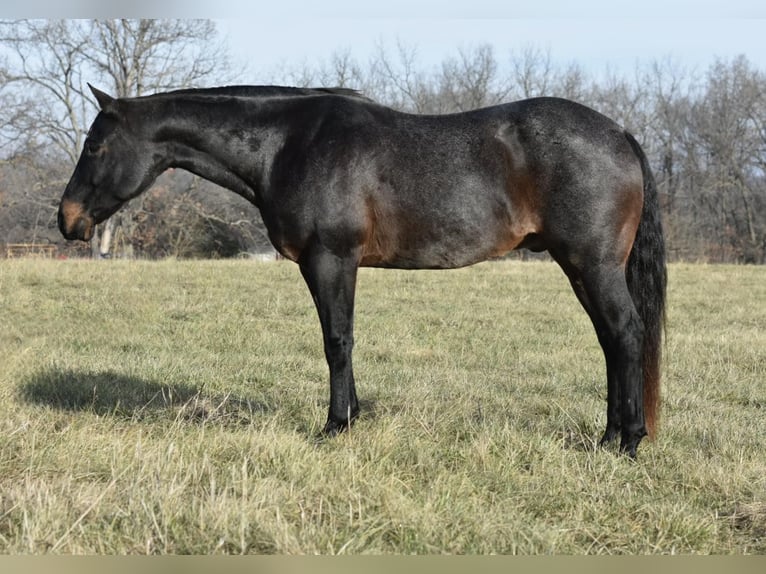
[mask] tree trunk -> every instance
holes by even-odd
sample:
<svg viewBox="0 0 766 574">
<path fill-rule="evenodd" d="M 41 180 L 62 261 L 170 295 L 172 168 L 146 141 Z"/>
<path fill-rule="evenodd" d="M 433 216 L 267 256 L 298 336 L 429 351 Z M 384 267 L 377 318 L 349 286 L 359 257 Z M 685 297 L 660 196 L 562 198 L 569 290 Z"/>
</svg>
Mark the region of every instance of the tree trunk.
<svg viewBox="0 0 766 574">
<path fill-rule="evenodd" d="M 101 259 L 105 259 L 110 258 L 111 254 L 110 252 L 115 226 L 115 218 L 111 217 L 102 225 L 102 231 L 100 240 L 98 257 Z"/>
</svg>

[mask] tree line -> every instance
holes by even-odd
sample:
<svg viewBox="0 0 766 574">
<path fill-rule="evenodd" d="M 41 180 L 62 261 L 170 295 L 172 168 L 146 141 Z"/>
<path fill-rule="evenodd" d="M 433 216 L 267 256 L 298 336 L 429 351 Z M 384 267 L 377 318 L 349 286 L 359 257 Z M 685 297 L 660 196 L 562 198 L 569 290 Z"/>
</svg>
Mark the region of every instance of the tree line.
<svg viewBox="0 0 766 574">
<path fill-rule="evenodd" d="M 607 70 L 595 76 L 576 63 L 561 65 L 547 51 L 531 46 L 500 56 L 489 44 L 458 50 L 436 66 L 423 67 L 418 60 L 416 47 L 383 45 L 366 61 L 360 61 L 350 50 L 339 51 L 321 64 L 290 68 L 259 82 L 249 81 L 245 73 L 236 69 L 214 23 L 208 20 L 0 21 L 0 243 L 37 242 L 57 244 L 63 253 L 87 254 L 87 248 L 65 243 L 56 230 L 56 205 L 81 149 L 87 129 L 97 111 L 85 85 L 87 81 L 118 96 L 134 96 L 176 88 L 236 83 L 275 83 L 302 86 L 354 87 L 380 103 L 411 113 L 449 113 L 540 95 L 565 97 L 589 105 L 626 126 L 643 145 L 651 161 L 660 192 L 670 259 L 718 262 L 766 263 L 766 73 L 743 56 L 717 60 L 705 70 L 688 69 L 668 58 L 638 65 L 630 75 Z M 257 210 L 242 199 L 183 171 L 165 173 L 151 189 L 101 226 L 91 246 L 92 254 L 140 257 L 225 257 L 266 250 L 270 247 Z"/>
</svg>

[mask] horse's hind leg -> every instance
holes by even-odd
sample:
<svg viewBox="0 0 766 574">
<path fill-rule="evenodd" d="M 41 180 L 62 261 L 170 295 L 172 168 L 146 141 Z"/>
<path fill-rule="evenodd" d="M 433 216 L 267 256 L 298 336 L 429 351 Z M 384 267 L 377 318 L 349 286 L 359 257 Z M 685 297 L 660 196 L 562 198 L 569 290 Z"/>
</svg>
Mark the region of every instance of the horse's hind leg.
<svg viewBox="0 0 766 574">
<path fill-rule="evenodd" d="M 593 324 L 606 359 L 607 379 L 607 426 L 600 443 L 609 442 L 621 433 L 621 450 L 635 458 L 638 444 L 646 433 L 643 408 L 643 377 L 641 369 L 641 357 L 643 338 L 643 327 L 628 289 L 623 267 L 616 265 L 597 264 L 592 268 L 579 268 L 560 260 L 578 298 L 589 315 Z"/>
<path fill-rule="evenodd" d="M 600 441 L 600 445 L 604 445 L 615 439 L 621 430 L 620 407 L 620 387 L 618 381 L 618 362 L 615 354 L 605 350 L 609 347 L 609 340 L 604 334 L 606 330 L 595 325 L 599 317 L 593 313 L 591 302 L 578 272 L 567 272 L 573 289 L 581 304 L 593 321 L 599 341 L 605 354 L 607 378 L 607 418 L 606 429 Z"/>
<path fill-rule="evenodd" d="M 327 422 L 324 428 L 325 434 L 334 435 L 346 429 L 357 416 L 359 412 L 352 365 L 354 299 L 358 261 L 354 256 L 340 256 L 326 249 L 320 244 L 316 244 L 304 251 L 299 260 L 300 269 L 313 297 L 320 319 L 324 343 L 324 350 L 330 373 L 330 404 Z"/>
</svg>

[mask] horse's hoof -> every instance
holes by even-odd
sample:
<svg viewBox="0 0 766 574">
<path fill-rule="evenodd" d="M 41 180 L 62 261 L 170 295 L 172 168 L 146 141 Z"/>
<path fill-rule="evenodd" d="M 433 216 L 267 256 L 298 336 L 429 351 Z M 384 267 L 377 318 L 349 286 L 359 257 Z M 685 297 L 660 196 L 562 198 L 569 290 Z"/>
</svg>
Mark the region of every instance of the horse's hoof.
<svg viewBox="0 0 766 574">
<path fill-rule="evenodd" d="M 623 433 L 620 446 L 620 452 L 626 455 L 635 461 L 637 457 L 637 448 L 643 437 L 647 435 L 646 429 L 642 428 L 634 433 Z"/>
<path fill-rule="evenodd" d="M 627 456 L 632 460 L 637 460 L 637 446 L 627 447 L 621 445 L 620 449 L 620 453 Z"/>
<path fill-rule="evenodd" d="M 619 428 L 615 427 L 607 427 L 604 434 L 599 442 L 599 446 L 603 447 L 607 445 L 613 441 L 618 436 L 619 432 Z"/>
<path fill-rule="evenodd" d="M 350 427 L 348 421 L 336 421 L 332 419 L 328 419 L 326 423 L 322 432 L 322 436 L 332 438 L 345 431 Z"/>
</svg>

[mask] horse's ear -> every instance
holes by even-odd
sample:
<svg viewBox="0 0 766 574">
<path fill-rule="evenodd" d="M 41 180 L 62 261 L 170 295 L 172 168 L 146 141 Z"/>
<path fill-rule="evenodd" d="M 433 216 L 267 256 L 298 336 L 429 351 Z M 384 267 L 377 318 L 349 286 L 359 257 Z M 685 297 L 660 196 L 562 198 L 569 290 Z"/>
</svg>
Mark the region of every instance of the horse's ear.
<svg viewBox="0 0 766 574">
<path fill-rule="evenodd" d="M 95 97 L 101 109 L 103 110 L 113 102 L 114 98 L 103 92 L 95 88 L 90 84 L 88 82 L 88 86 Z"/>
</svg>

